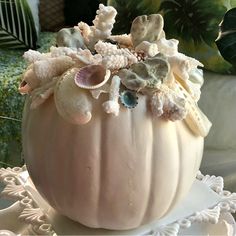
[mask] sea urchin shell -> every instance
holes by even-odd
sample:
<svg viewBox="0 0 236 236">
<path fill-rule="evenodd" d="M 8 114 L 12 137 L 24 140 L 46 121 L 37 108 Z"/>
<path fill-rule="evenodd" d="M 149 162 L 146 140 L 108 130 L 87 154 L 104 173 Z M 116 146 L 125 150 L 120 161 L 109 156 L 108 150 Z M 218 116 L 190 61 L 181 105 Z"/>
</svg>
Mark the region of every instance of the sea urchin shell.
<svg viewBox="0 0 236 236">
<path fill-rule="evenodd" d="M 105 68 L 101 65 L 89 65 L 80 69 L 76 74 L 74 80 L 76 85 L 81 88 L 88 89 L 96 89 L 100 87 L 106 83 L 110 77 L 111 72 Z"/>
<path fill-rule="evenodd" d="M 136 92 L 128 90 L 125 90 L 121 93 L 120 98 L 121 102 L 126 108 L 130 108 L 130 109 L 135 107 L 136 105 L 137 107 L 138 102 L 138 98 L 136 94 Z"/>
</svg>

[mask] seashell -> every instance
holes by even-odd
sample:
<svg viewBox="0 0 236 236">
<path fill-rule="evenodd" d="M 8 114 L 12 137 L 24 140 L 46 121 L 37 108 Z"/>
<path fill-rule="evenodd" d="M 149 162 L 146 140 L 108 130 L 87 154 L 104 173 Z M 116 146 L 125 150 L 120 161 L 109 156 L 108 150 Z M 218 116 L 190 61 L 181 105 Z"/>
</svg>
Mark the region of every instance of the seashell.
<svg viewBox="0 0 236 236">
<path fill-rule="evenodd" d="M 158 48 L 159 52 L 167 56 L 173 56 L 178 53 L 178 47 L 179 41 L 175 39 L 170 39 L 168 40 L 163 37 L 164 38 L 159 39 L 156 43 L 156 44 Z"/>
<path fill-rule="evenodd" d="M 153 14 L 148 16 L 144 15 L 136 17 L 132 23 L 131 28 L 131 37 L 134 47 L 138 46 L 141 42 L 146 41 L 150 42 L 151 43 L 155 42 L 160 39 L 163 35 L 163 28 L 164 24 L 163 17 L 159 14 Z"/>
<path fill-rule="evenodd" d="M 120 100 L 121 102 L 125 107 L 130 109 L 136 107 L 138 103 L 138 97 L 134 91 L 126 90 L 124 90 L 120 95 Z"/>
<path fill-rule="evenodd" d="M 33 71 L 32 66 L 33 65 L 29 66 L 24 74 L 23 73 L 22 80 L 18 89 L 21 94 L 26 94 L 30 92 L 34 89 L 40 86 L 41 81 L 39 80 L 35 74 L 34 69 Z"/>
<path fill-rule="evenodd" d="M 132 46 L 132 42 L 130 34 L 129 35 L 125 34 L 121 34 L 123 35 L 112 35 L 108 38 L 110 39 L 118 43 L 118 44 L 128 46 L 126 47 Z"/>
<path fill-rule="evenodd" d="M 78 70 L 74 68 L 69 70 L 61 76 L 60 80 L 58 81 L 54 91 L 54 98 L 56 107 L 58 112 L 61 116 L 63 118 L 67 121 L 73 124 L 80 124 L 80 125 L 88 123 L 92 117 L 92 108 L 91 95 L 88 90 L 78 88 L 74 82 L 74 77 Z"/>
<path fill-rule="evenodd" d="M 158 56 L 151 58 L 146 59 L 144 62 L 135 63 L 131 65 L 130 69 L 123 69 L 118 72 L 118 74 L 121 78 L 122 80 L 121 81 L 124 86 L 131 90 L 149 92 L 154 90 L 155 91 L 162 82 L 168 78 L 170 67 L 167 61 L 168 60 L 165 60 L 163 56 L 158 54 Z"/>
<path fill-rule="evenodd" d="M 83 38 L 79 30 L 78 30 L 74 28 L 62 28 L 57 34 L 56 40 L 57 46 L 62 47 L 77 48 L 86 48 Z"/>
<path fill-rule="evenodd" d="M 142 51 L 148 56 L 153 57 L 158 54 L 158 49 L 157 44 L 154 43 L 150 43 L 146 41 L 141 42 L 137 47 L 136 45 L 135 51 L 138 52 L 142 52 Z"/>
<path fill-rule="evenodd" d="M 108 70 L 101 65 L 89 65 L 80 69 L 75 75 L 74 80 L 76 85 L 81 88 L 88 89 L 96 89 L 104 85 L 109 79 L 111 74 L 110 70 Z"/>
</svg>

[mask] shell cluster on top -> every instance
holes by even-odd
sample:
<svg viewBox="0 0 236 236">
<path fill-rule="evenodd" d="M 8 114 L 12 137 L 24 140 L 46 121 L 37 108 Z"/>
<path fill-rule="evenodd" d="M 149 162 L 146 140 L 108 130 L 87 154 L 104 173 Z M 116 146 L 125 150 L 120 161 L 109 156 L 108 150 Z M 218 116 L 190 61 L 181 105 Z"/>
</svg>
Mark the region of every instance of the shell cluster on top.
<svg viewBox="0 0 236 236">
<path fill-rule="evenodd" d="M 118 116 L 121 105 L 125 109 L 134 109 L 138 104 L 138 97 L 147 96 L 147 106 L 152 116 L 174 121 L 183 119 L 193 132 L 197 135 L 206 136 L 209 131 L 211 124 L 198 107 L 197 102 L 200 96 L 200 89 L 203 82 L 202 70 L 198 68 L 203 66 L 200 62 L 183 54 L 178 51 L 178 39 L 165 39 L 165 33 L 163 29 L 164 23 L 162 16 L 157 14 L 139 16 L 134 19 L 129 34 L 117 35 L 112 35 L 112 30 L 117 12 L 113 7 L 100 4 L 92 26 L 82 22 L 73 28 L 59 30 L 57 37 L 57 47 L 51 46 L 49 53 L 42 53 L 32 50 L 25 52 L 24 57 L 29 65 L 23 76 L 19 89 L 20 93 L 29 93 L 31 100 L 31 108 L 35 109 L 39 106 L 49 97 L 54 94 L 55 103 L 59 114 L 68 121 L 75 124 L 86 124 L 92 118 L 93 104 L 93 99 L 98 99 L 103 92 L 108 99 L 102 105 L 104 112 Z"/>
</svg>

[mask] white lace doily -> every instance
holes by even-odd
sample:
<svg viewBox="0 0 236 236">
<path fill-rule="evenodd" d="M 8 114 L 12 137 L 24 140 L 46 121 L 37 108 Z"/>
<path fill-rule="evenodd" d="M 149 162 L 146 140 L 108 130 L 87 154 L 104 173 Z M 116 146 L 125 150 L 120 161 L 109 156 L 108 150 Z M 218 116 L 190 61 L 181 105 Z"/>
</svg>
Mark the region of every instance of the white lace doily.
<svg viewBox="0 0 236 236">
<path fill-rule="evenodd" d="M 215 235 L 207 231 L 212 231 L 214 227 L 207 227 L 212 224 L 216 224 L 215 229 L 219 234 L 230 235 L 235 235 L 235 223 L 233 218 L 229 213 L 236 212 L 236 193 L 231 193 L 228 191 L 223 190 L 223 178 L 208 175 L 204 176 L 199 172 L 193 185 L 186 199 L 176 208 L 166 216 L 160 220 L 133 230 L 125 231 L 112 231 L 100 229 L 91 229 L 74 222 L 65 217 L 60 215 L 53 209 L 49 205 L 39 194 L 36 190 L 30 179 L 25 166 L 5 169 L 3 168 L 0 169 L 0 183 L 3 183 L 5 187 L 1 193 L 0 197 L 6 199 L 11 200 L 8 207 L 4 209 L 0 209 L 0 235 L 54 235 L 83 235 L 87 234 L 94 235 L 122 235 L 139 235 L 172 236 L 187 234 L 194 231 L 199 222 L 206 227 L 207 235 Z"/>
</svg>

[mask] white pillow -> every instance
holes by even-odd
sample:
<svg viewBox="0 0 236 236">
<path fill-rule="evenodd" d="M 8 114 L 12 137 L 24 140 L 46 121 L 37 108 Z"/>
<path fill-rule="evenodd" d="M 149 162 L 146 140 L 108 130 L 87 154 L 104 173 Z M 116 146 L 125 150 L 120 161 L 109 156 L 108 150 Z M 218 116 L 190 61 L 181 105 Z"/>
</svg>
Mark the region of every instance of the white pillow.
<svg viewBox="0 0 236 236">
<path fill-rule="evenodd" d="M 204 78 L 205 82 L 202 88 L 201 98 L 199 102 L 199 106 L 208 117 L 212 123 L 212 127 L 208 135 L 205 140 L 205 148 L 226 149 L 236 149 L 236 78 L 235 76 L 216 74 L 217 73 L 204 72 Z"/>
</svg>

